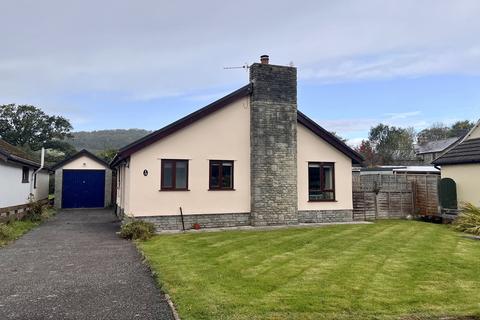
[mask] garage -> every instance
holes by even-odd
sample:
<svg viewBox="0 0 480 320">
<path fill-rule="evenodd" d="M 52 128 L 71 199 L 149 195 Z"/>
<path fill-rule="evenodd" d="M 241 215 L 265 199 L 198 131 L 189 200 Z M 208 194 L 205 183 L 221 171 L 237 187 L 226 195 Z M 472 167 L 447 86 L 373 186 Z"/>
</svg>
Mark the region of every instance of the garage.
<svg viewBox="0 0 480 320">
<path fill-rule="evenodd" d="M 85 149 L 55 165 L 53 169 L 55 170 L 55 206 L 58 208 L 70 209 L 75 208 L 101 208 L 110 206 L 111 202 L 111 189 L 112 173 L 107 163 Z"/>
</svg>

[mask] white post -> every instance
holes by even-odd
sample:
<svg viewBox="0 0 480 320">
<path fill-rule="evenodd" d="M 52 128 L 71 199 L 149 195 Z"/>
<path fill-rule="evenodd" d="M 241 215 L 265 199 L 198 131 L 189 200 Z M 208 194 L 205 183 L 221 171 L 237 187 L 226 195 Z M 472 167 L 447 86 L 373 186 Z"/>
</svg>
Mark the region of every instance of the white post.
<svg viewBox="0 0 480 320">
<path fill-rule="evenodd" d="M 45 149 L 46 148 L 42 147 L 41 152 L 41 163 L 40 168 L 33 172 L 32 177 L 30 183 L 30 196 L 32 200 L 36 200 L 34 198 L 33 188 L 34 190 L 34 183 L 36 174 L 40 172 L 44 167 L 45 153 Z"/>
</svg>

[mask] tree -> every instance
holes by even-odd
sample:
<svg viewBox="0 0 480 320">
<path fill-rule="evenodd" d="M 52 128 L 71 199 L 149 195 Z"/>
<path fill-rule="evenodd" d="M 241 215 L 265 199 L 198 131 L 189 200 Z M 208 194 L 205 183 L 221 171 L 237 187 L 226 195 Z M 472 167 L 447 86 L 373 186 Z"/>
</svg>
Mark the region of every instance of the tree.
<svg viewBox="0 0 480 320">
<path fill-rule="evenodd" d="M 20 105 L 10 104 L 0 106 L 0 137 L 6 141 L 14 145 L 27 147 L 33 150 L 39 150 L 46 142 L 57 140 L 62 140 L 71 136 L 72 125 L 66 118 L 59 116 L 52 116 L 48 115 L 40 109 L 31 105 Z"/>
<path fill-rule="evenodd" d="M 424 129 L 418 133 L 417 138 L 417 140 L 419 144 L 423 144 L 431 141 L 435 141 L 442 140 L 448 138 L 450 130 L 450 128 L 444 124 L 439 122 L 433 124 L 428 128 Z"/>
<path fill-rule="evenodd" d="M 107 149 L 109 150 L 105 150 L 99 153 L 98 156 L 107 162 L 110 163 L 113 159 L 117 153 L 119 151 L 116 149 Z"/>
<path fill-rule="evenodd" d="M 369 134 L 369 141 L 375 152 L 381 158 L 381 164 L 391 164 L 398 160 L 410 160 L 415 158 L 413 143 L 415 134 L 413 128 L 403 128 L 381 124 L 380 124 L 375 127 L 371 128 Z"/>
<path fill-rule="evenodd" d="M 365 160 L 364 159 L 364 164 L 368 167 L 372 167 L 376 165 L 381 164 L 382 161 L 369 140 L 362 140 L 361 144 L 359 146 L 355 147 L 355 150 L 363 156 Z"/>
<path fill-rule="evenodd" d="M 460 137 L 466 134 L 471 129 L 472 129 L 475 123 L 468 120 L 464 120 L 462 121 L 458 121 L 450 126 L 448 126 L 442 123 L 434 123 L 429 127 L 420 131 L 417 137 L 418 144 L 423 144 L 432 141 L 436 141 L 454 137 Z"/>
<path fill-rule="evenodd" d="M 462 121 L 458 121 L 453 124 L 450 129 L 449 136 L 452 137 L 458 137 L 462 136 L 470 131 L 475 125 L 475 123 L 468 120 L 464 120 Z"/>
</svg>

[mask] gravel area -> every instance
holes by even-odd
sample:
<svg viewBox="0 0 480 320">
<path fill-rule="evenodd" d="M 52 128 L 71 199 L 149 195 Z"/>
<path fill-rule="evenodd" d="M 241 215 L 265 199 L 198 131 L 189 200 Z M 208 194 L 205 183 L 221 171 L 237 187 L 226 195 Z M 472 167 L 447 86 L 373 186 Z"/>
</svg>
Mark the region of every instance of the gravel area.
<svg viewBox="0 0 480 320">
<path fill-rule="evenodd" d="M 120 227 L 111 210 L 87 210 L 65 210 L 16 241 L 0 250 L 0 319 L 130 319 L 173 319 L 171 310 L 164 296 L 157 287 L 147 266 L 142 263 L 140 255 L 132 243 L 119 238 L 115 233 Z"/>
</svg>

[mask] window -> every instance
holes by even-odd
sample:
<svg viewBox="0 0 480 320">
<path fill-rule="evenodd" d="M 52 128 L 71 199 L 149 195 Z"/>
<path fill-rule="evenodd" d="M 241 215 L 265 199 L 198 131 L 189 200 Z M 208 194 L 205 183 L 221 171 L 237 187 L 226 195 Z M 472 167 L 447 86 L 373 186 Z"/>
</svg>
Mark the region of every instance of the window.
<svg viewBox="0 0 480 320">
<path fill-rule="evenodd" d="M 334 163 L 318 162 L 310 162 L 308 165 L 309 189 L 309 201 L 335 201 Z"/>
<path fill-rule="evenodd" d="M 33 178 L 34 180 L 34 189 L 38 188 L 37 187 L 37 174 L 34 174 Z"/>
<path fill-rule="evenodd" d="M 22 166 L 22 183 L 28 183 L 29 181 L 29 167 L 24 166 L 23 168 Z"/>
<path fill-rule="evenodd" d="M 188 160 L 177 160 L 163 159 L 161 162 L 161 190 L 188 190 Z"/>
<path fill-rule="evenodd" d="M 233 190 L 234 185 L 233 182 L 233 161 L 211 160 L 210 163 L 210 167 L 209 190 Z"/>
</svg>

